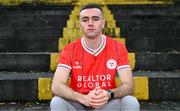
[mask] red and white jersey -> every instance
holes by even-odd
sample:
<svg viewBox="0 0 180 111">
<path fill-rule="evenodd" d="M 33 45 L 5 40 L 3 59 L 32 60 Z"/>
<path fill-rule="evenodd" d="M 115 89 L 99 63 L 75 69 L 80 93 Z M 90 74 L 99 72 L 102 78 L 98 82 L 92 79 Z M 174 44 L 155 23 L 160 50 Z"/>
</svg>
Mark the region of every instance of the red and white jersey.
<svg viewBox="0 0 180 111">
<path fill-rule="evenodd" d="M 111 38 L 104 35 L 102 37 L 102 43 L 98 49 L 97 50 L 93 50 L 86 45 L 84 41 L 84 38 L 81 38 L 75 41 L 68 45 L 62 50 L 61 55 L 59 61 L 58 67 L 65 67 L 71 70 L 71 76 L 70 87 L 74 90 L 80 93 L 86 94 L 91 90 L 93 90 L 96 86 L 100 86 L 101 88 L 106 90 L 115 88 L 116 87 L 114 79 L 118 69 L 125 68 L 131 69 L 128 60 L 128 53 L 126 48 L 124 44 L 120 42 L 118 42 Z"/>
</svg>

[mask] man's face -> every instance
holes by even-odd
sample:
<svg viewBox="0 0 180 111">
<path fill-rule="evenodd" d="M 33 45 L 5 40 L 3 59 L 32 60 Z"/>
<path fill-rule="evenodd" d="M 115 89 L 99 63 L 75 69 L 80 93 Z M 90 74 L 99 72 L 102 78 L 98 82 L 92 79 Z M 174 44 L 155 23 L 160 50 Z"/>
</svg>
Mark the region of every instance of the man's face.
<svg viewBox="0 0 180 111">
<path fill-rule="evenodd" d="M 80 25 L 83 32 L 85 36 L 89 38 L 93 38 L 98 37 L 101 33 L 102 35 L 102 29 L 104 28 L 105 22 L 103 18 L 102 12 L 99 9 L 95 8 L 91 8 L 89 9 L 85 9 L 80 12 Z"/>
</svg>

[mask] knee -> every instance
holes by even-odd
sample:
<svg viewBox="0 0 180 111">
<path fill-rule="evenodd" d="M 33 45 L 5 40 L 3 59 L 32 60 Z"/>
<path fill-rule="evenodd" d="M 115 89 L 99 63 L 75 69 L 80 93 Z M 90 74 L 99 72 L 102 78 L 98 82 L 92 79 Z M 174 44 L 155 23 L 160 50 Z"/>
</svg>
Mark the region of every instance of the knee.
<svg viewBox="0 0 180 111">
<path fill-rule="evenodd" d="M 65 109 L 62 107 L 65 107 L 65 100 L 60 97 L 54 96 L 51 101 L 50 103 L 50 107 L 51 111 L 58 111 L 60 109 Z"/>
<path fill-rule="evenodd" d="M 135 97 L 129 95 L 122 98 L 122 100 L 124 105 L 128 107 L 131 107 L 133 109 L 140 109 L 140 105 L 138 101 Z"/>
</svg>

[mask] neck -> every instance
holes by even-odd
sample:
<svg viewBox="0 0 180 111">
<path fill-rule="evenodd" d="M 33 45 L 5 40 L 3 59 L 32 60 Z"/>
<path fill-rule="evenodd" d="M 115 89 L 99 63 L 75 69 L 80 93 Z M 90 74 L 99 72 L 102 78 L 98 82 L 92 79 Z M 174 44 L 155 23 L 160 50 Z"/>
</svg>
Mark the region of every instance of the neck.
<svg viewBox="0 0 180 111">
<path fill-rule="evenodd" d="M 85 37 L 84 41 L 85 39 L 85 43 L 87 46 L 88 47 L 94 50 L 98 49 L 102 42 L 102 35 L 99 36 L 95 38 L 89 38 Z"/>
</svg>

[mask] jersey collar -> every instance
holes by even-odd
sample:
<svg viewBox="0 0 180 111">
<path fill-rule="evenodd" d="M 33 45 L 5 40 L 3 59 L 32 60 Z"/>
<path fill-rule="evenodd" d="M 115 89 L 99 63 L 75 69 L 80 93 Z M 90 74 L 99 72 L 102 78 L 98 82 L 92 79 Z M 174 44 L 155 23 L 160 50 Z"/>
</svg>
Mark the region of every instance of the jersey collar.
<svg viewBox="0 0 180 111">
<path fill-rule="evenodd" d="M 85 37 L 81 38 L 81 43 L 83 47 L 87 52 L 96 56 L 103 50 L 106 44 L 106 39 L 105 35 L 102 35 L 102 42 L 98 49 L 94 50 L 88 47 L 85 42 L 84 38 Z"/>
</svg>

